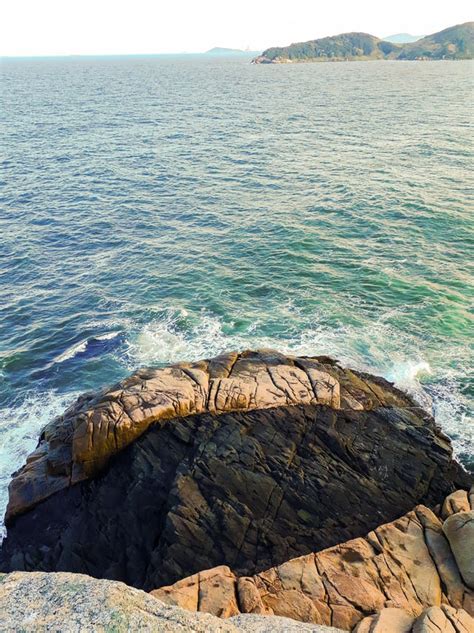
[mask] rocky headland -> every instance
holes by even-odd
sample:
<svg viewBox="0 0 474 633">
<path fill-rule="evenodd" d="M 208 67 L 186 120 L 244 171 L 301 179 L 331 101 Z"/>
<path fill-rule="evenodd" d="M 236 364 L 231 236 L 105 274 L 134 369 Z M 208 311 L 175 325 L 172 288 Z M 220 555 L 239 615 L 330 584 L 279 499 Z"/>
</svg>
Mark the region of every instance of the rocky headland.
<svg viewBox="0 0 474 633">
<path fill-rule="evenodd" d="M 55 572 L 72 572 L 123 583 L 151 593 L 146 600 L 226 618 L 260 618 L 282 616 L 319 626 L 328 625 L 347 630 L 378 631 L 387 617 L 403 618 L 405 630 L 423 631 L 420 618 L 465 622 L 472 610 L 472 508 L 468 495 L 471 479 L 453 458 L 450 442 L 429 414 L 385 379 L 344 368 L 328 357 L 290 357 L 271 350 L 225 354 L 217 358 L 156 369 L 142 369 L 120 383 L 97 394 L 87 394 L 43 430 L 37 448 L 12 478 L 6 521 L 8 532 L 0 553 L 0 571 L 9 573 L 0 586 L 0 599 L 9 611 L 19 596 L 4 587 L 63 582 Z"/>
<path fill-rule="evenodd" d="M 298 62 L 393 60 L 449 60 L 470 59 L 474 58 L 474 22 L 468 22 L 451 27 L 412 42 L 398 43 L 386 40 L 382 40 L 370 34 L 354 32 L 297 43 L 282 47 L 271 47 L 252 60 L 254 64 L 276 64 Z"/>
</svg>

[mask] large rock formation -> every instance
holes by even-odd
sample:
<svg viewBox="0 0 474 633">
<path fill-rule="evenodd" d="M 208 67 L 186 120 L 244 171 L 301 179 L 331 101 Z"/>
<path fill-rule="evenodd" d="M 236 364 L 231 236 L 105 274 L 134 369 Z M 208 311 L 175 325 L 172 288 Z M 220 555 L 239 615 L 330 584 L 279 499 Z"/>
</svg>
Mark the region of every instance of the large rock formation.
<svg viewBox="0 0 474 633">
<path fill-rule="evenodd" d="M 336 629 L 306 625 L 282 618 L 267 618 L 251 616 L 244 616 L 224 621 L 208 614 L 192 613 L 163 603 L 142 591 L 128 587 L 124 583 L 94 579 L 80 574 L 60 573 L 26 573 L 16 572 L 0 578 L 0 630 L 4 633 L 60 631 L 64 633 L 128 633 L 132 631 L 170 633 L 236 633 L 240 632 L 257 633 L 339 633 Z"/>
<path fill-rule="evenodd" d="M 234 616 L 240 612 L 284 616 L 305 622 L 337 626 L 345 630 L 355 629 L 358 633 L 400 633 L 436 631 L 471 633 L 474 629 L 474 593 L 464 580 L 450 547 L 451 530 L 445 528 L 457 517 L 463 519 L 468 512 L 460 511 L 447 517 L 443 523 L 432 511 L 423 506 L 419 506 L 395 522 L 380 526 L 363 538 L 358 538 L 325 550 L 294 559 L 252 577 L 238 577 L 226 566 L 203 571 L 169 586 L 153 591 L 152 595 L 165 602 L 190 610 L 207 612 L 223 618 Z M 446 499 L 442 513 L 469 506 L 466 491 L 459 491 Z M 466 536 L 464 542 L 464 568 L 473 570 L 474 538 Z"/>
<path fill-rule="evenodd" d="M 331 360 L 326 364 L 315 359 L 291 359 L 275 352 L 231 353 L 213 359 L 192 363 L 184 363 L 161 369 L 143 369 L 113 387 L 98 394 L 85 394 L 61 417 L 56 419 L 43 430 L 37 449 L 28 457 L 27 462 L 15 475 L 10 487 L 10 496 L 6 516 L 7 522 L 59 491 L 95 475 L 106 466 L 110 458 L 138 438 L 151 426 L 168 420 L 206 412 L 215 413 L 245 411 L 297 404 L 325 404 L 337 409 L 341 407 L 357 410 L 370 409 L 381 404 L 398 404 L 403 407 L 412 404 L 404 395 L 392 389 L 379 389 L 377 377 L 365 382 L 354 373 L 340 370 Z"/>
<path fill-rule="evenodd" d="M 328 358 L 292 358 L 270 351 L 232 353 L 209 361 L 141 370 L 115 387 L 96 396 L 86 396 L 44 430 L 37 450 L 12 480 L 7 518 L 8 532 L 0 557 L 1 570 L 75 571 L 122 581 L 140 588 L 152 589 L 216 565 L 227 565 L 238 575 L 254 574 L 299 556 L 357 537 L 408 512 L 420 502 L 433 507 L 457 487 L 468 486 L 467 476 L 452 459 L 451 445 L 432 420 L 414 401 L 383 379 L 342 368 Z"/>
</svg>

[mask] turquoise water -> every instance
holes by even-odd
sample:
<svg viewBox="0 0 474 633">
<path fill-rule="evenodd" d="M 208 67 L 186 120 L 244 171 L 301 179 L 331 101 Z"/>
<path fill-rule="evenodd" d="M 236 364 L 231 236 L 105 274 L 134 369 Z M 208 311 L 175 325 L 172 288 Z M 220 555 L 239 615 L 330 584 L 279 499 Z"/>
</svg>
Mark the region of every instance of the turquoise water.
<svg viewBox="0 0 474 633">
<path fill-rule="evenodd" d="M 473 66 L 471 62 L 381 62 L 252 67 L 244 58 L 160 57 L 112 59 L 4 60 L 1 64 L 2 161 L 0 227 L 1 282 L 0 293 L 0 506 L 4 505 L 9 477 L 36 443 L 39 429 L 82 391 L 97 388 L 121 378 L 138 366 L 208 357 L 225 350 L 264 346 L 304 354 L 330 354 L 346 364 L 382 374 L 416 395 L 453 439 L 458 456 L 469 466 L 473 455 L 472 318 L 472 126 Z"/>
</svg>

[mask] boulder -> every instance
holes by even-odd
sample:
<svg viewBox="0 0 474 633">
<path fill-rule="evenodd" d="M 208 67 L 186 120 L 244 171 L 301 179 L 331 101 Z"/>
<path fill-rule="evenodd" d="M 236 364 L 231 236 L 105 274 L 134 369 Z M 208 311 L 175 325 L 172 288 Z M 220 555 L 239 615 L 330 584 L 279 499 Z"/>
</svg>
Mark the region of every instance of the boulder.
<svg viewBox="0 0 474 633">
<path fill-rule="evenodd" d="M 399 609 L 384 609 L 379 613 L 365 618 L 354 628 L 354 633 L 471 633 L 474 629 L 474 620 L 463 609 L 454 609 L 446 605 L 439 607 L 431 607 L 427 609 L 416 619 Z"/>
<path fill-rule="evenodd" d="M 457 490 L 446 497 L 441 509 L 441 517 L 444 519 L 448 518 L 451 515 L 460 512 L 469 512 L 471 509 L 470 505 L 469 500 L 468 492 L 464 490 Z"/>
<path fill-rule="evenodd" d="M 354 629 L 354 633 L 410 633 L 412 630 L 412 626 L 415 618 L 402 609 L 396 608 L 385 608 L 375 615 L 364 618 Z"/>
<path fill-rule="evenodd" d="M 474 621 L 472 617 L 462 609 L 455 610 L 446 605 L 439 607 L 431 607 L 418 617 L 412 628 L 412 633 L 472 633 L 474 630 Z"/>
<path fill-rule="evenodd" d="M 151 426 L 169 420 L 206 412 L 215 413 L 261 409 L 298 404 L 324 404 L 336 409 L 369 410 L 379 406 L 410 408 L 415 404 L 405 395 L 383 379 L 340 368 L 335 361 L 327 358 L 302 358 L 288 357 L 270 349 L 254 352 L 232 352 L 212 359 L 155 369 L 149 368 L 141 369 L 121 382 L 96 394 L 85 394 L 61 416 L 46 426 L 41 435 L 37 448 L 28 458 L 25 465 L 15 474 L 10 486 L 6 522 L 70 485 L 94 476 L 104 468 L 112 457 L 137 439 Z"/>
<path fill-rule="evenodd" d="M 448 517 L 443 524 L 443 530 L 448 540 L 455 557 L 458 567 L 466 585 L 474 590 L 474 510 L 467 512 L 459 512 Z"/>
<path fill-rule="evenodd" d="M 232 573 L 245 578 L 304 555 L 342 543 L 396 519 L 421 503 L 434 507 L 457 488 L 470 484 L 466 474 L 452 458 L 451 445 L 430 417 L 414 401 L 385 380 L 343 368 L 329 358 L 288 357 L 269 350 L 228 354 L 214 359 L 164 368 L 140 370 L 118 385 L 95 396 L 86 396 L 43 431 L 38 448 L 11 482 L 7 535 L 0 554 L 0 570 L 69 571 L 122 581 L 138 588 L 154 589 L 218 566 L 228 566 Z M 314 609 L 329 609 L 324 596 L 329 594 L 342 627 L 354 622 L 370 578 L 346 585 L 344 571 L 329 553 L 319 561 L 325 581 L 317 578 L 310 562 L 302 568 L 311 593 L 296 597 L 298 586 L 290 568 L 284 568 L 284 591 L 293 606 L 280 615 L 316 618 Z M 272 595 L 260 604 L 260 587 L 241 581 L 243 599 L 256 614 L 274 611 Z M 408 574 L 419 583 L 420 601 L 440 598 L 440 583 L 424 584 L 414 563 Z M 379 533 L 398 549 L 392 567 L 410 558 L 397 544 L 398 529 L 392 528 L 392 536 Z M 369 609 L 379 609 L 384 599 L 382 589 L 371 585 Z M 362 551 L 346 555 L 371 557 L 378 546 L 367 540 L 360 544 Z M 416 541 L 421 518 L 405 528 Z M 411 596 L 410 582 L 405 578 L 398 589 L 401 595 Z M 230 614 L 234 608 L 227 597 L 219 607 Z M 427 571 L 434 569 L 428 558 L 420 559 Z"/>
</svg>

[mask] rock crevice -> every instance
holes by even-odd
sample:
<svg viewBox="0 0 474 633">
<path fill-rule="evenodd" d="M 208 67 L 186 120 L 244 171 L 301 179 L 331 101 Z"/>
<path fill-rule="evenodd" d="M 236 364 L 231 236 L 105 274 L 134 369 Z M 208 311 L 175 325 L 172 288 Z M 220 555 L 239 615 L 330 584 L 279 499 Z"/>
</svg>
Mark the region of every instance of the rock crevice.
<svg viewBox="0 0 474 633">
<path fill-rule="evenodd" d="M 380 406 L 414 406 L 406 396 L 382 379 L 341 369 L 334 361 L 325 357 L 313 358 L 293 358 L 268 349 L 255 352 L 229 353 L 213 359 L 191 363 L 183 363 L 160 369 L 143 369 L 109 389 L 95 395 L 82 396 L 65 414 L 52 422 L 43 431 L 37 448 L 29 457 L 25 466 L 16 473 L 11 484 L 6 519 L 7 524 L 14 516 L 23 513 L 62 489 L 95 476 L 105 468 L 111 457 L 136 440 L 151 426 L 174 418 L 209 412 L 216 413 L 243 411 L 301 404 L 325 404 L 336 409 L 362 410 Z"/>
<path fill-rule="evenodd" d="M 461 577 L 460 569 L 474 569 L 474 539 L 467 538 L 462 556 L 457 560 L 451 548 L 456 538 L 445 525 L 458 515 L 466 514 L 467 510 L 456 512 L 460 507 L 465 509 L 466 491 L 458 491 L 446 498 L 443 508 L 450 507 L 451 514 L 444 520 L 422 505 L 393 522 L 380 526 L 363 538 L 357 538 L 331 548 L 294 559 L 250 577 L 239 577 L 226 566 L 207 570 L 150 593 L 164 602 L 187 609 L 205 611 L 220 617 L 234 616 L 237 612 L 282 616 L 309 623 L 328 625 L 359 633 L 401 633 L 437 631 L 436 626 L 442 630 L 466 633 L 474 630 L 474 591 Z M 197 586 L 206 596 L 206 601 L 198 604 L 193 598 Z"/>
<path fill-rule="evenodd" d="M 68 571 L 121 581 L 138 588 L 153 589 L 216 566 L 227 565 L 236 576 L 250 577 L 276 567 L 283 583 L 285 562 L 359 537 L 423 504 L 432 508 L 457 488 L 467 487 L 469 478 L 452 458 L 452 448 L 431 417 L 386 380 L 343 368 L 329 358 L 294 358 L 264 349 L 258 352 L 231 353 L 214 359 L 160 369 L 142 369 L 118 385 L 95 396 L 86 396 L 43 431 L 38 449 L 11 481 L 7 536 L 0 552 L 0 568 L 4 571 Z M 385 548 L 383 529 L 367 537 L 360 552 L 350 551 L 346 556 L 367 559 L 368 578 L 359 581 L 378 585 L 378 603 L 385 604 L 387 586 L 396 587 L 402 602 L 423 601 L 404 572 L 405 550 Z M 314 560 L 302 566 L 306 608 L 313 613 L 313 597 L 333 622 L 356 613 L 363 599 L 341 584 L 326 560 Z M 450 565 L 440 554 L 437 563 L 444 586 L 461 582 Z M 424 520 L 419 511 L 402 530 L 417 535 Z M 264 599 L 245 582 L 246 592 L 235 599 L 258 603 Z M 446 514 L 459 505 L 466 509 L 466 498 L 458 496 L 443 507 Z M 427 519 L 433 543 L 444 537 L 441 530 Z M 267 595 L 273 596 L 273 577 L 262 576 L 267 584 Z M 465 581 L 470 573 L 460 568 Z"/>
</svg>

